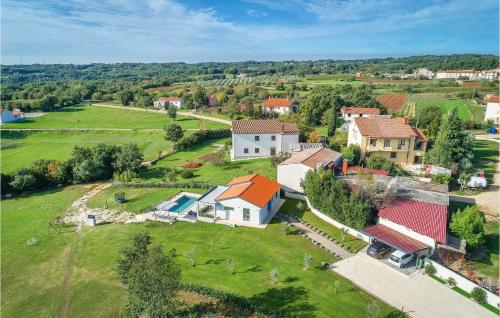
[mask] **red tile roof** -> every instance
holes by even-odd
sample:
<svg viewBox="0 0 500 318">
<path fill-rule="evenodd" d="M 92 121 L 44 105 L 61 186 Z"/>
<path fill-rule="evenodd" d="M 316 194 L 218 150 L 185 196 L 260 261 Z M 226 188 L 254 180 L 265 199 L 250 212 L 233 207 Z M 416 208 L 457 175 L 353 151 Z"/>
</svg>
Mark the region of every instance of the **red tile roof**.
<svg viewBox="0 0 500 318">
<path fill-rule="evenodd" d="M 268 99 L 264 101 L 264 106 L 272 108 L 273 107 L 291 107 L 294 103 L 295 102 L 291 99 L 273 98 L 268 98 Z"/>
<path fill-rule="evenodd" d="M 370 236 L 375 238 L 380 241 L 407 253 L 412 253 L 431 247 L 419 241 L 390 228 L 381 224 L 377 224 L 363 229 L 363 232 Z"/>
<path fill-rule="evenodd" d="M 500 96 L 496 95 L 494 96 L 490 96 L 487 100 L 488 102 L 493 103 L 500 103 Z"/>
<path fill-rule="evenodd" d="M 380 113 L 380 109 L 376 108 L 362 107 L 342 107 L 341 109 L 341 113 L 360 114 L 379 115 Z"/>
<path fill-rule="evenodd" d="M 361 135 L 370 137 L 391 138 L 407 138 L 413 136 L 417 137 L 417 134 L 407 122 L 407 118 L 395 118 L 373 117 L 356 117 L 354 121 L 359 130 Z"/>
<path fill-rule="evenodd" d="M 416 134 L 416 140 L 421 141 L 427 141 L 428 139 L 423 133 L 420 129 L 416 128 L 412 128 L 413 130 Z"/>
<path fill-rule="evenodd" d="M 236 178 L 227 183 L 228 189 L 217 197 L 218 201 L 234 198 L 240 198 L 261 208 L 265 206 L 282 186 L 280 184 L 259 174 L 253 174 L 246 176 Z"/>
<path fill-rule="evenodd" d="M 447 206 L 443 205 L 408 199 L 398 198 L 393 202 L 387 203 L 382 206 L 379 212 L 379 216 L 395 223 L 403 226 L 421 234 L 431 238 L 441 243 L 446 243 L 447 221 Z"/>
<path fill-rule="evenodd" d="M 298 126 L 294 123 L 282 123 L 277 120 L 236 120 L 232 122 L 232 130 L 233 134 L 299 134 L 299 130 Z"/>
<path fill-rule="evenodd" d="M 174 102 L 181 101 L 181 98 L 179 97 L 161 97 L 160 96 L 159 101 L 164 102 Z"/>
</svg>

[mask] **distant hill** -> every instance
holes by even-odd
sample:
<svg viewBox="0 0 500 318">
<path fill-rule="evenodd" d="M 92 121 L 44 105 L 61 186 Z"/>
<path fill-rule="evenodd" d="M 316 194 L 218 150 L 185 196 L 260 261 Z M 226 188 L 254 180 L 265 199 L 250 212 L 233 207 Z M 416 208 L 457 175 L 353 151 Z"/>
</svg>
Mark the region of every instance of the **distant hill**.
<svg viewBox="0 0 500 318">
<path fill-rule="evenodd" d="M 148 80 L 158 80 L 165 79 L 163 85 L 169 85 L 171 81 L 181 81 L 197 79 L 206 80 L 224 78 L 229 74 L 245 73 L 249 76 L 278 74 L 283 75 L 296 75 L 300 76 L 316 74 L 332 74 L 361 72 L 380 73 L 401 71 L 408 73 L 414 69 L 424 67 L 433 71 L 457 69 L 474 69 L 479 70 L 495 68 L 499 66 L 499 57 L 494 55 L 464 54 L 438 56 L 434 55 L 416 56 L 396 58 L 382 58 L 351 60 L 284 61 L 279 62 L 267 61 L 251 61 L 224 63 L 220 62 L 211 62 L 191 64 L 183 63 L 128 63 L 106 64 L 88 64 L 84 65 L 66 64 L 2 65 L 1 84 L 20 84 L 47 81 L 84 80 L 122 80 L 136 82 Z"/>
</svg>

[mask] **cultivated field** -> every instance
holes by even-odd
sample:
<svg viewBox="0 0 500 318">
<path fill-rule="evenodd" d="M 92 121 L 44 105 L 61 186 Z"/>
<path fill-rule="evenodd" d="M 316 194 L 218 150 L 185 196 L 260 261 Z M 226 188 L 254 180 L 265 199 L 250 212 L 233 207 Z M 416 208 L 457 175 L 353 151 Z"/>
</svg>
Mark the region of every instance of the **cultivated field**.
<svg viewBox="0 0 500 318">
<path fill-rule="evenodd" d="M 471 102 L 463 100 L 458 98 L 453 95 L 439 94 L 422 94 L 412 94 L 410 100 L 416 103 L 417 109 L 429 106 L 436 106 L 440 107 L 444 114 L 455 108 L 457 108 L 459 116 L 462 120 L 467 120 L 472 119 L 482 121 L 484 117 L 484 111 L 480 107 L 476 105 Z"/>
</svg>

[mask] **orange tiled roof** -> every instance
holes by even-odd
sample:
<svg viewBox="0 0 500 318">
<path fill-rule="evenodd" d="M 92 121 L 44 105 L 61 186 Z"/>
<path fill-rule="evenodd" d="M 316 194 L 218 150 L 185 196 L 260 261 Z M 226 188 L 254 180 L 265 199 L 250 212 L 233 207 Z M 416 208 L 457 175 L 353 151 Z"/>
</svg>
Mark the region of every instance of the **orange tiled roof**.
<svg viewBox="0 0 500 318">
<path fill-rule="evenodd" d="M 269 107 L 291 107 L 294 103 L 295 102 L 291 99 L 273 98 L 268 98 L 268 99 L 264 101 L 264 106 Z"/>
<path fill-rule="evenodd" d="M 282 123 L 277 120 L 265 120 L 253 120 L 238 120 L 232 121 L 232 130 L 233 134 L 264 134 L 268 133 L 275 134 L 299 134 L 299 130 L 298 126 L 294 123 Z"/>
<path fill-rule="evenodd" d="M 407 118 L 386 118 L 374 117 L 370 118 L 364 117 L 356 117 L 354 121 L 360 132 L 364 136 L 386 138 L 399 138 L 404 137 L 417 136 L 417 133 L 413 129 L 407 122 Z"/>
<path fill-rule="evenodd" d="M 413 130 L 416 134 L 416 140 L 423 141 L 427 141 L 428 139 L 419 128 L 412 128 Z"/>
<path fill-rule="evenodd" d="M 280 184 L 259 174 L 253 174 L 246 176 L 236 178 L 227 183 L 228 189 L 216 198 L 219 201 L 234 198 L 240 198 L 261 208 L 266 205 L 280 188 Z"/>
<path fill-rule="evenodd" d="M 500 103 L 500 96 L 496 95 L 497 96 L 490 96 L 487 100 L 488 102 L 493 103 Z"/>
<path fill-rule="evenodd" d="M 362 107 L 342 107 L 341 109 L 341 113 L 361 114 L 379 115 L 380 113 L 380 109 L 376 108 Z"/>
</svg>

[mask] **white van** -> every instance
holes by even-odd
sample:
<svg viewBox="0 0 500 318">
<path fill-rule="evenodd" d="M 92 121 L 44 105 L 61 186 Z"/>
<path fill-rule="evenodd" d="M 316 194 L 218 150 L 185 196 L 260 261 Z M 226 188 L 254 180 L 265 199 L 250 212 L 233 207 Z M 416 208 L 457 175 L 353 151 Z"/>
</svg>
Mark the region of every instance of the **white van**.
<svg viewBox="0 0 500 318">
<path fill-rule="evenodd" d="M 414 254 L 405 253 L 399 250 L 395 250 L 389 257 L 388 261 L 393 265 L 398 267 L 402 267 L 408 263 L 414 258 Z"/>
</svg>

